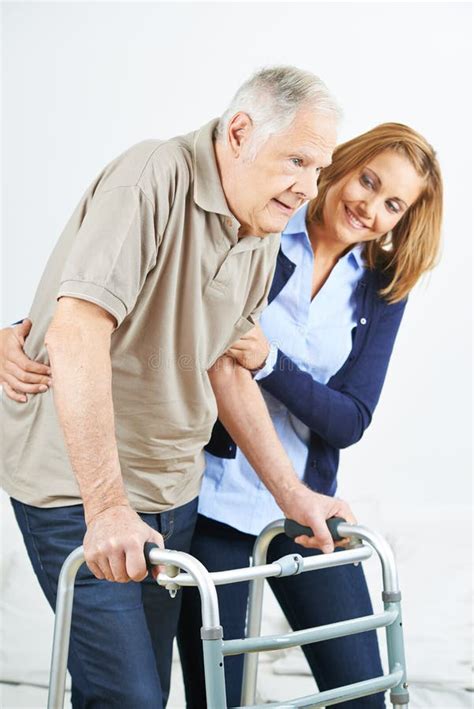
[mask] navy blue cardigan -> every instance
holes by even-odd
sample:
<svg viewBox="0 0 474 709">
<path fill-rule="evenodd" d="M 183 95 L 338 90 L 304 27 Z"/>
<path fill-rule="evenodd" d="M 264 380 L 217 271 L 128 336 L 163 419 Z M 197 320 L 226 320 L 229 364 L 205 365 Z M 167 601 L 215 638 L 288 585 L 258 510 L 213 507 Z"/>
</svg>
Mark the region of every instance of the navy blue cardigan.
<svg viewBox="0 0 474 709">
<path fill-rule="evenodd" d="M 366 269 L 356 288 L 356 313 L 357 325 L 352 332 L 352 349 L 346 361 L 336 374 L 324 385 L 315 380 L 311 375 L 300 368 L 279 349 L 273 373 L 258 382 L 262 387 L 285 405 L 289 411 L 309 427 L 311 433 L 304 480 L 312 488 L 324 494 L 334 495 L 336 490 L 336 477 L 339 461 L 339 450 L 355 443 L 359 440 L 370 423 L 382 389 L 394 343 L 406 304 L 406 299 L 391 305 L 378 296 L 378 292 L 383 285 L 382 274 Z M 214 455 L 224 458 L 236 458 L 236 445 L 221 422 L 217 421 L 206 449 Z M 296 265 L 284 255 L 280 247 L 275 274 L 269 297 L 269 303 L 279 294 L 293 274 Z"/>
</svg>

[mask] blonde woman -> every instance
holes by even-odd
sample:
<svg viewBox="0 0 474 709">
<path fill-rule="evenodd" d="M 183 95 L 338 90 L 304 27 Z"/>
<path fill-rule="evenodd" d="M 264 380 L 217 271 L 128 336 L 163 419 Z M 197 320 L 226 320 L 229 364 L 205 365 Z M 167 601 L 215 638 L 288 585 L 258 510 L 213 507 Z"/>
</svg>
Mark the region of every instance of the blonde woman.
<svg viewBox="0 0 474 709">
<path fill-rule="evenodd" d="M 336 148 L 331 166 L 321 173 L 318 197 L 300 210 L 290 221 L 284 232 L 268 307 L 261 317 L 260 326 L 236 343 L 228 354 L 252 370 L 266 359 L 265 365 L 257 374 L 275 428 L 300 477 L 315 491 L 334 496 L 340 449 L 356 443 L 367 428 L 380 395 L 394 343 L 410 291 L 422 275 L 435 264 L 439 247 L 442 207 L 442 181 L 434 151 L 424 138 L 407 126 L 388 122 Z M 211 571 L 246 566 L 257 534 L 270 522 L 283 514 L 219 421 L 207 449 L 205 474 L 199 502 L 199 514 L 191 550 Z M 269 582 L 293 630 L 370 614 L 372 609 L 361 565 L 340 567 Z M 374 631 L 302 647 L 321 691 L 382 674 L 376 636 Z M 195 589 L 184 589 L 178 638 L 185 679 L 188 709 L 201 709 L 206 706 L 199 635 L 200 605 Z M 227 639 L 244 636 L 248 584 L 218 587 L 224 635 Z M 228 706 L 240 705 L 243 655 L 225 658 Z M 280 535 L 269 546 L 269 560 L 294 552 L 306 555 L 315 553 Z M 338 705 L 344 707 L 385 707 L 383 693 Z M 294 170 L 298 170 L 305 157 L 294 155 Z"/>
</svg>

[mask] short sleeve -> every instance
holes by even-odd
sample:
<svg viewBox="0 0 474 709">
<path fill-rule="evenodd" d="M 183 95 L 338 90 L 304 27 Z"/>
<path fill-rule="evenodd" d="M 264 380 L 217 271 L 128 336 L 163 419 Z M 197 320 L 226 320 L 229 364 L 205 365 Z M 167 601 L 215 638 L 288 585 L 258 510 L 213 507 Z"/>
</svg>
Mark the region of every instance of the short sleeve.
<svg viewBox="0 0 474 709">
<path fill-rule="evenodd" d="M 76 236 L 62 273 L 57 297 L 68 296 L 90 301 L 99 305 L 116 318 L 118 327 L 133 308 L 147 276 L 156 263 L 158 248 L 158 237 L 155 231 L 154 207 L 139 186 L 126 186 L 113 188 L 94 195 Z"/>
</svg>

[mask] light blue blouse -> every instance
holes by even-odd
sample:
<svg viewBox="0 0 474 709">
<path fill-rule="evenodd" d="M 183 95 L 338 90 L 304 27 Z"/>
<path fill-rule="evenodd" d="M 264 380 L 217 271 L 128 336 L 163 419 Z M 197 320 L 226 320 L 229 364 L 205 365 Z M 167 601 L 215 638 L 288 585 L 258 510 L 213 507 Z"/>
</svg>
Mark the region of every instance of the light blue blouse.
<svg viewBox="0 0 474 709">
<path fill-rule="evenodd" d="M 307 204 L 293 216 L 282 235 L 281 247 L 284 253 L 296 266 L 293 275 L 278 295 L 263 312 L 259 322 L 272 347 L 266 365 L 255 378 L 261 379 L 270 374 L 275 365 L 277 348 L 281 350 L 318 381 L 324 384 L 338 371 L 347 358 L 352 346 L 351 331 L 356 324 L 355 313 L 355 288 L 363 272 L 362 245 L 358 245 L 339 259 L 327 280 L 315 298 L 311 301 L 311 288 L 314 258 L 305 222 Z M 266 524 L 282 516 L 282 511 L 238 447 L 235 459 L 218 458 L 206 452 L 206 468 L 199 500 L 199 513 L 250 534 L 258 534 Z M 261 389 L 277 433 L 299 477 L 303 478 L 308 450 L 310 430 L 290 413 L 286 407 L 270 394 Z"/>
</svg>

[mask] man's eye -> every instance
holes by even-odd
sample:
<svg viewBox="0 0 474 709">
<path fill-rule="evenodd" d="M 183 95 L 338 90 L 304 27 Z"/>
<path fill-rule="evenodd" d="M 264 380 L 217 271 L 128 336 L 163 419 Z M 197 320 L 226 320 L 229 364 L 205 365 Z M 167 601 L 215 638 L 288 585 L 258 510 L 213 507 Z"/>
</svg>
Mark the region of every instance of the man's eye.
<svg viewBox="0 0 474 709">
<path fill-rule="evenodd" d="M 302 159 L 293 157 L 295 158 L 291 158 L 291 162 L 295 165 L 299 167 L 302 166 L 303 162 Z"/>
</svg>

